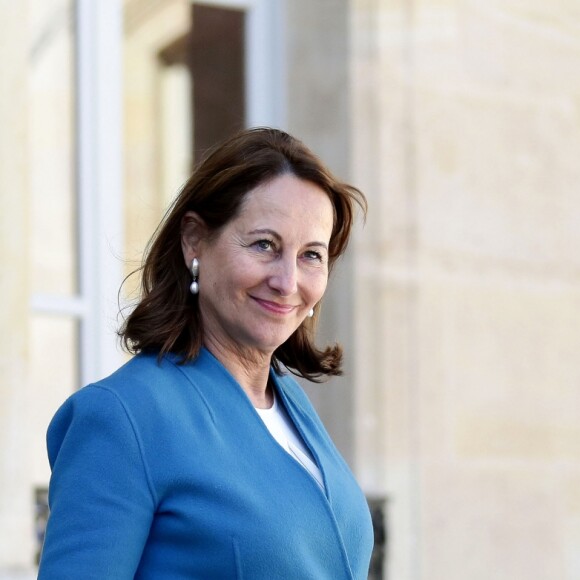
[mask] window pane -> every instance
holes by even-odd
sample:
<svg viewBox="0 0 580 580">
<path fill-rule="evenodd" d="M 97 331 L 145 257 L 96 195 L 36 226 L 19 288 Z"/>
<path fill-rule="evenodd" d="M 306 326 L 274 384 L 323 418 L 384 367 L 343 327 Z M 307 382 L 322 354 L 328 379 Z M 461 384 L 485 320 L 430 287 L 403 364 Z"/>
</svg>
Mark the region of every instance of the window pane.
<svg viewBox="0 0 580 580">
<path fill-rule="evenodd" d="M 124 257 L 127 275 L 140 265 L 143 251 L 173 197 L 191 171 L 192 157 L 191 104 L 191 80 L 187 62 L 187 49 L 191 26 L 191 6 L 189 2 L 140 2 L 128 2 L 125 9 L 124 84 L 124 165 L 125 249 Z M 133 275 L 123 287 L 122 298 L 132 301 L 137 291 L 138 277 Z"/>
<path fill-rule="evenodd" d="M 46 457 L 45 432 L 51 418 L 60 405 L 78 386 L 78 325 L 77 320 L 69 317 L 35 314 L 31 316 L 30 337 L 30 428 L 38 430 L 31 438 L 33 449 L 34 484 L 40 485 L 48 482 L 50 473 Z"/>
<path fill-rule="evenodd" d="M 71 0 L 32 0 L 30 10 L 32 25 L 31 30 L 29 124 L 29 158 L 31 202 L 31 276 L 33 292 L 69 295 L 76 292 L 76 271 L 74 157 L 74 81 L 73 4 Z"/>
</svg>

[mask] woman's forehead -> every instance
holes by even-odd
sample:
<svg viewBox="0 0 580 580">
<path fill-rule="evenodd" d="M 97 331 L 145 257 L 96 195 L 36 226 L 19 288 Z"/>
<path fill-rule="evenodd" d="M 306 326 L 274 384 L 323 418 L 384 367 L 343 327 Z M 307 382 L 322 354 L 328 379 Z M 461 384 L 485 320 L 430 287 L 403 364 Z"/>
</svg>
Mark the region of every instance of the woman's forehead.
<svg viewBox="0 0 580 580">
<path fill-rule="evenodd" d="M 332 229 L 334 213 L 332 203 L 325 191 L 314 183 L 300 179 L 292 175 L 283 175 L 257 187 L 246 195 L 237 219 L 241 222 L 264 222 L 264 228 L 270 223 L 281 226 L 290 225 L 295 228 L 314 230 L 326 233 L 329 238 Z"/>
</svg>

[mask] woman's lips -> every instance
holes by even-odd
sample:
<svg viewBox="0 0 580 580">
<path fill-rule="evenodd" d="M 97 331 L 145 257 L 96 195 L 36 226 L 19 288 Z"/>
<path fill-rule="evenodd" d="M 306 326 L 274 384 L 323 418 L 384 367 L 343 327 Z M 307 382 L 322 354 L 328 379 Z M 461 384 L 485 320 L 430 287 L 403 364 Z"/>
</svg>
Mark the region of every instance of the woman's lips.
<svg viewBox="0 0 580 580">
<path fill-rule="evenodd" d="M 292 305 L 278 303 L 254 297 L 252 298 L 262 307 L 270 312 L 278 314 L 287 314 L 295 310 L 296 306 Z"/>
</svg>

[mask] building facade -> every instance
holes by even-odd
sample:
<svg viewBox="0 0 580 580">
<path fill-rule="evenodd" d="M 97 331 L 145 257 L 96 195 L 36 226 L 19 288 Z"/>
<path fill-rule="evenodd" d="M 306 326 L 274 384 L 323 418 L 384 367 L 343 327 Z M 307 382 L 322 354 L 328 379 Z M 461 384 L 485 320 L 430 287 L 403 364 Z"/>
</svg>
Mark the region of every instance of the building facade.
<svg viewBox="0 0 580 580">
<path fill-rule="evenodd" d="M 50 473 L 44 447 L 45 428 L 58 405 L 79 386 L 109 372 L 126 359 L 115 341 L 119 312 L 137 292 L 132 277 L 116 295 L 124 277 L 138 266 L 149 236 L 204 148 L 240 126 L 277 125 L 303 139 L 343 178 L 360 187 L 368 196 L 370 211 L 335 274 L 324 307 L 319 339 L 342 341 L 347 355 L 346 376 L 307 390 L 383 522 L 386 538 L 374 577 L 398 580 L 576 579 L 580 577 L 580 202 L 580 12 L 572 0 L 315 0 L 21 0 L 0 0 L 0 197 L 1 316 L 0 383 L 0 578 L 33 577 Z"/>
</svg>

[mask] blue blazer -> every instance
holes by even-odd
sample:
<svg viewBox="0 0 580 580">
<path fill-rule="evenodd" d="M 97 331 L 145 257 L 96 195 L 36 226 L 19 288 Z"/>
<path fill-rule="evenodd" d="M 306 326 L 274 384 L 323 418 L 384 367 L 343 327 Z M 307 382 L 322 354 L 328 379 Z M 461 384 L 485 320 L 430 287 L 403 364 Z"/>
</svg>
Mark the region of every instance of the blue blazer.
<svg viewBox="0 0 580 580">
<path fill-rule="evenodd" d="M 195 361 L 179 366 L 177 357 L 167 355 L 159 362 L 154 355 L 138 355 L 112 375 L 75 393 L 61 406 L 49 426 L 47 441 L 52 474 L 49 493 L 50 514 L 39 572 L 39 580 L 111 580 L 140 579 L 266 580 L 281 579 L 338 580 L 366 580 L 373 541 L 371 521 L 365 498 L 300 386 L 290 377 L 273 374 L 277 393 L 322 471 L 325 487 L 323 492 L 311 475 L 274 440 L 239 384 L 210 352 L 203 349 Z"/>
</svg>

